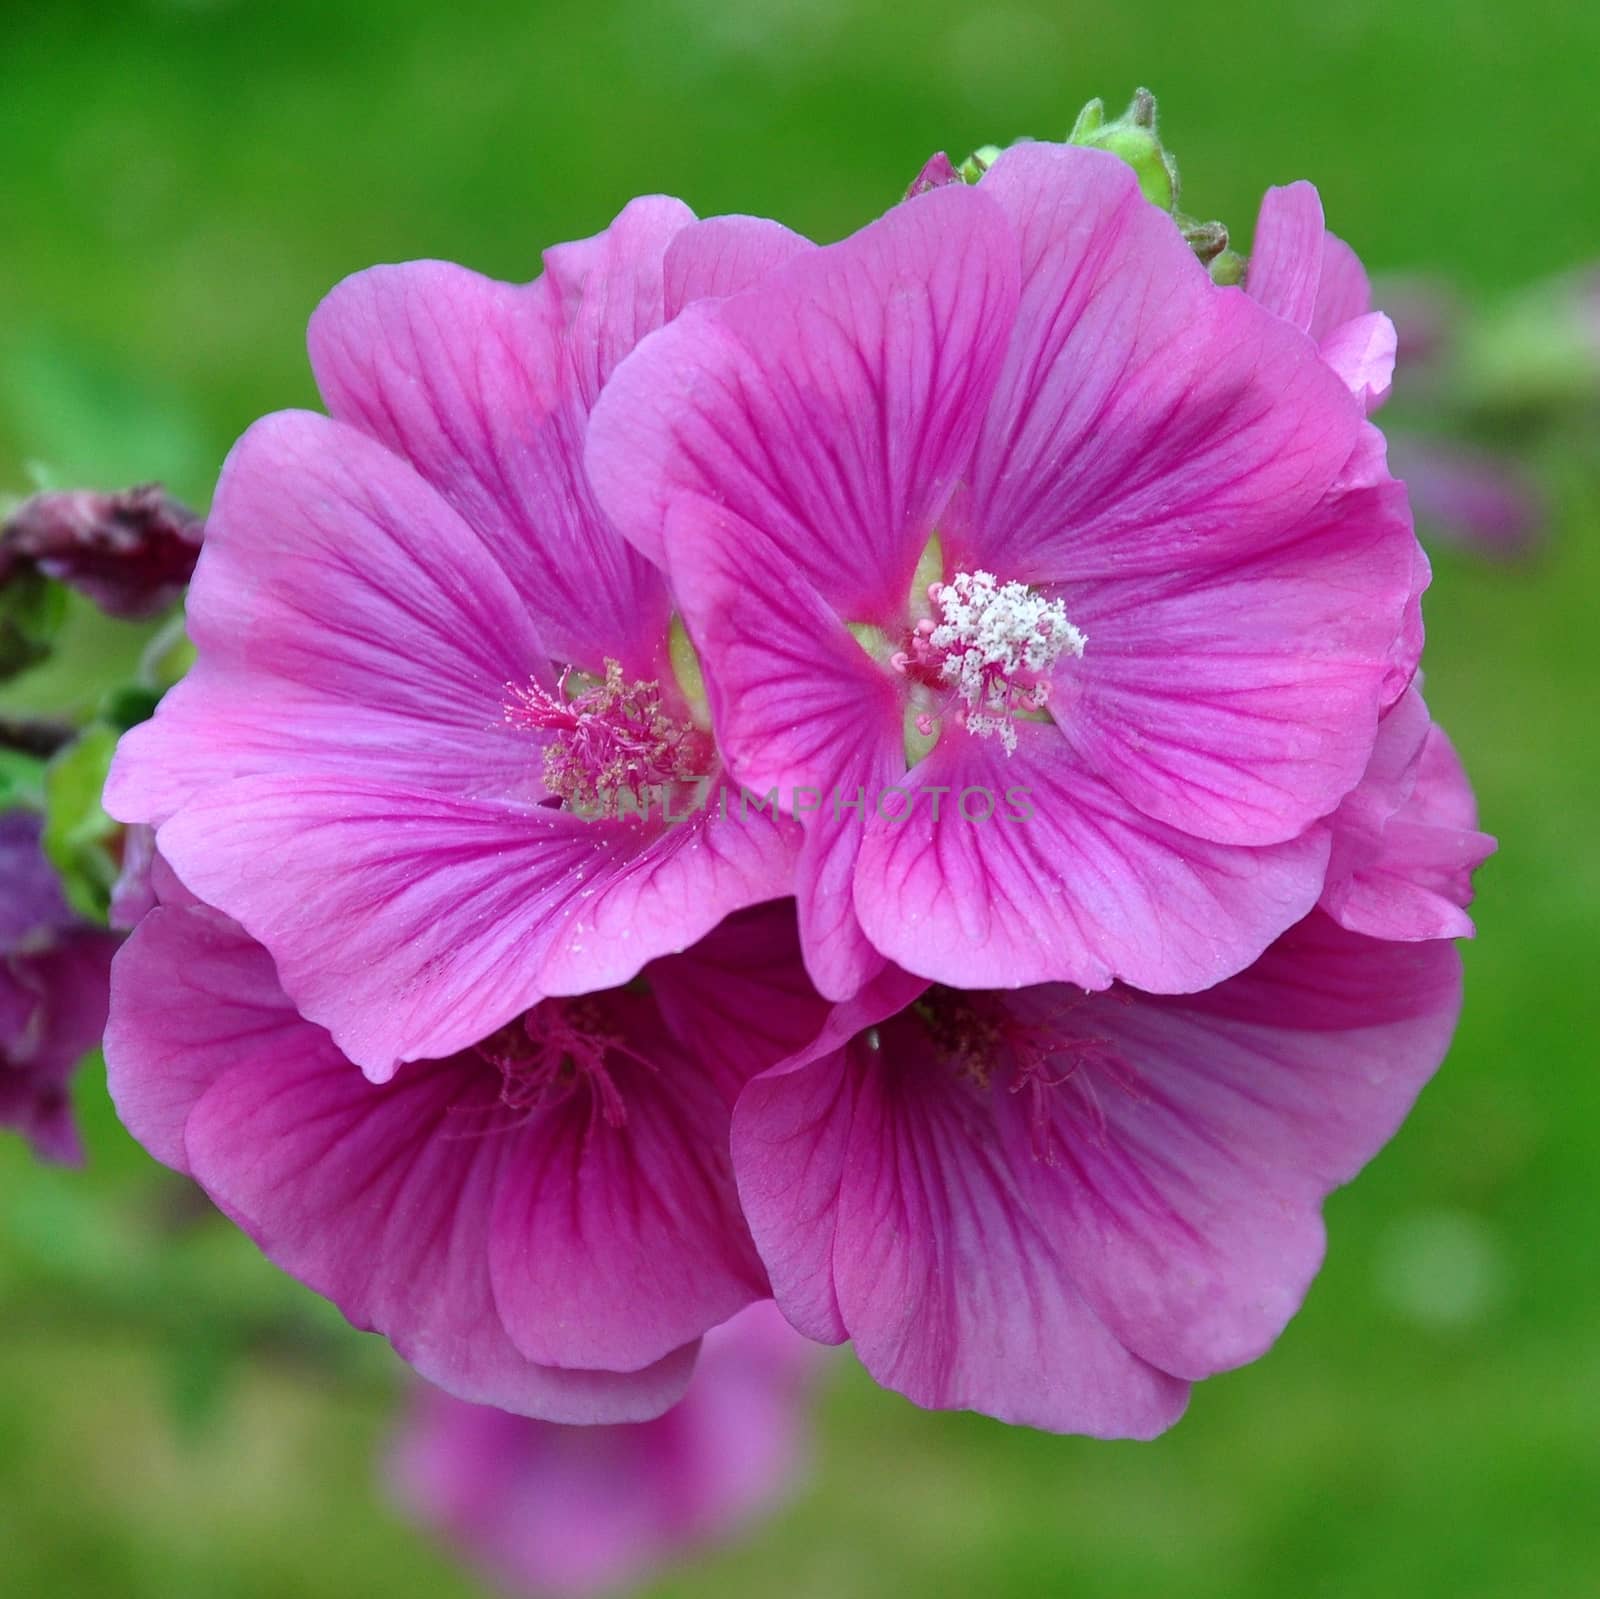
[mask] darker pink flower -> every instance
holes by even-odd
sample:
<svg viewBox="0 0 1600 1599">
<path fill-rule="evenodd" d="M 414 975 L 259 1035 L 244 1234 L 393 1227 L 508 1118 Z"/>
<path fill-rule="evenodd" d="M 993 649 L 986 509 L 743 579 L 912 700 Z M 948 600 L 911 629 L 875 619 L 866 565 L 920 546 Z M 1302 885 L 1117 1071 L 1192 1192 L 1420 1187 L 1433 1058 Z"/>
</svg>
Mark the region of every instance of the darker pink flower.
<svg viewBox="0 0 1600 1599">
<path fill-rule="evenodd" d="M 151 720 L 123 739 L 106 802 L 125 821 L 157 824 L 162 854 L 193 891 L 243 925 L 269 952 L 296 1007 L 377 1080 L 407 1060 L 447 1057 L 475 1045 L 543 1000 L 621 984 L 657 954 L 685 948 L 734 909 L 790 891 L 789 823 L 718 804 L 723 782 L 686 651 L 673 648 L 668 590 L 660 569 L 621 540 L 595 505 L 580 464 L 587 415 L 607 375 L 639 338 L 693 299 L 743 286 L 801 244 L 778 225 L 737 217 L 697 223 L 677 200 L 636 200 L 603 235 L 549 251 L 537 282 L 514 287 L 438 261 L 371 269 L 340 284 L 312 318 L 311 359 L 330 416 L 283 412 L 257 423 L 236 446 L 221 476 L 188 609 L 199 661 Z"/>
<path fill-rule="evenodd" d="M 155 1157 L 189 1176 L 283 1268 L 335 1302 L 355 1325 L 380 1332 L 427 1379 L 463 1398 L 561 1422 L 634 1421 L 660 1413 L 683 1392 L 699 1337 L 768 1290 L 739 1210 L 728 1155 L 729 1110 L 743 1081 L 813 1037 L 823 1008 L 803 979 L 791 908 L 778 904 L 739 914 L 690 953 L 655 962 L 628 987 L 543 1001 L 447 1056 L 404 1064 L 389 1082 L 374 1083 L 287 1000 L 266 950 L 209 906 L 167 902 L 146 914 L 117 960 L 106 1052 L 110 1090 L 124 1123 Z"/>
<path fill-rule="evenodd" d="M 40 1158 L 69 1164 L 82 1160 L 82 1149 L 72 1115 L 70 1085 L 81 1059 L 98 1044 L 106 1020 L 110 964 L 118 943 L 117 937 L 84 921 L 65 903 L 59 881 L 40 847 L 41 822 L 34 814 L 20 810 L 0 813 L 0 1126 L 21 1132 Z"/>
<path fill-rule="evenodd" d="M 798 1337 L 769 1303 L 752 1306 L 709 1334 L 684 1400 L 658 1419 L 634 1425 L 579 1428 L 534 1421 L 452 1399 L 434 1389 L 418 1393 L 391 1465 L 398 1496 L 412 1515 L 447 1539 L 467 1559 L 511 1595 L 584 1596 L 630 1588 L 676 1557 L 729 1538 L 775 1505 L 798 1477 L 815 1346 Z"/>
<path fill-rule="evenodd" d="M 742 1202 L 780 1305 L 799 1329 L 824 1342 L 848 1339 L 872 1376 L 923 1406 L 975 1409 L 1011 1422 L 1106 1437 L 1151 1437 L 1178 1419 L 1192 1382 L 1260 1356 L 1295 1312 L 1323 1258 L 1322 1200 L 1354 1175 L 1392 1135 L 1448 1047 L 1459 1004 L 1459 956 L 1449 942 L 1391 943 L 1350 933 L 1318 911 L 1284 935 L 1248 970 L 1201 994 L 1158 997 L 1118 986 L 1092 995 L 1062 984 L 977 993 L 906 980 L 905 1007 L 883 1021 L 853 1001 L 816 1045 L 749 1084 L 736 1107 L 733 1149 Z"/>
<path fill-rule="evenodd" d="M 590 426 L 588 461 L 599 498 L 637 548 L 666 563 L 704 671 L 719 741 L 736 779 L 807 814 L 797 880 L 809 967 L 823 992 L 847 996 L 887 960 L 938 982 L 990 989 L 1057 980 L 1097 990 L 1117 980 L 1163 993 L 1201 989 L 1241 969 L 1317 902 L 1328 858 L 1327 817 L 1366 770 L 1379 713 L 1409 682 L 1421 638 L 1409 625 L 1423 571 L 1404 500 L 1357 401 L 1302 331 L 1239 292 L 1215 287 L 1169 216 L 1143 201 L 1131 170 L 1105 152 L 1024 144 L 1003 154 L 977 186 L 936 186 L 839 245 L 802 252 L 746 292 L 692 310 L 646 342 L 614 375 Z"/>
<path fill-rule="evenodd" d="M 0 587 L 19 569 L 32 567 L 84 594 L 108 615 L 137 620 L 157 615 L 181 597 L 194 569 L 203 534 L 202 519 L 154 483 L 112 493 L 81 490 L 41 493 L 18 505 L 0 528 Z"/>
</svg>

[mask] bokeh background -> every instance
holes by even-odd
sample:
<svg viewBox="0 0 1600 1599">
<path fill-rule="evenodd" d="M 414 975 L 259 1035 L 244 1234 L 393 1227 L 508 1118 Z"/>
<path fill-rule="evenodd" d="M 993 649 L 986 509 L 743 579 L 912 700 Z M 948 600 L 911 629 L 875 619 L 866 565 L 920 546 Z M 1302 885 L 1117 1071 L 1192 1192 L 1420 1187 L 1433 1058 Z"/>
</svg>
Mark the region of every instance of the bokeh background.
<svg viewBox="0 0 1600 1599">
<path fill-rule="evenodd" d="M 7 0 L 0 21 L 0 490 L 160 477 L 200 506 L 230 440 L 259 412 L 314 401 L 301 341 L 306 315 L 334 280 L 372 262 L 435 254 L 525 279 L 545 244 L 595 231 L 635 192 L 671 190 L 701 211 L 764 211 L 822 239 L 846 233 L 896 198 L 929 151 L 1065 131 L 1083 100 L 1154 87 L 1191 209 L 1247 233 L 1264 185 L 1311 176 L 1333 224 L 1379 272 L 1441 271 L 1482 302 L 1600 253 L 1600 120 L 1592 114 L 1600 9 L 1554 0 L 1232 0 L 1232 4 L 821 0 L 382 0 L 132 0 L 100 5 Z M 1453 1055 L 1391 1148 L 1329 1208 L 1331 1254 L 1303 1312 L 1266 1360 L 1198 1388 L 1187 1420 L 1155 1444 L 1104 1444 L 1026 1434 L 971 1416 L 927 1415 L 876 1389 L 842 1356 L 822 1402 L 811 1485 L 776 1522 L 666 1580 L 670 1595 L 1064 1594 L 1085 1596 L 1580 1595 L 1600 1593 L 1600 1098 L 1595 1003 L 1600 903 L 1597 440 L 1546 461 L 1558 514 L 1536 558 L 1508 566 L 1439 550 L 1429 608 L 1429 700 L 1460 746 L 1503 852 L 1482 873 L 1465 1017 Z M 474 1582 L 385 1506 L 378 1467 L 399 1384 L 393 1363 L 203 1214 L 120 1133 L 93 1068 L 82 1086 L 92 1161 L 83 1175 L 37 1168 L 14 1139 L 0 1144 L 0 1592 L 226 1599 L 477 1593 Z M 134 630 L 83 622 L 77 663 L 11 686 L 6 702 L 72 708 L 137 652 Z"/>
</svg>

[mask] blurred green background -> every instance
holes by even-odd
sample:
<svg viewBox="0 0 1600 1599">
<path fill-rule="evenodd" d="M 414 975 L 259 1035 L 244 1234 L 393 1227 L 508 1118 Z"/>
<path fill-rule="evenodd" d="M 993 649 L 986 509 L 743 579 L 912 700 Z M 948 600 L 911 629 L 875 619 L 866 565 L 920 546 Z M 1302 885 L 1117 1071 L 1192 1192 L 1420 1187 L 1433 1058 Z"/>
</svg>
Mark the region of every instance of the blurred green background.
<svg viewBox="0 0 1600 1599">
<path fill-rule="evenodd" d="M 846 233 L 895 198 L 930 150 L 1064 131 L 1084 99 L 1155 88 L 1191 209 L 1247 232 L 1264 185 L 1311 176 L 1334 224 L 1379 271 L 1441 270 L 1483 295 L 1600 254 L 1600 121 L 1592 113 L 1600 11 L 1563 0 L 1235 0 L 1230 6 L 836 0 L 637 0 L 586 4 L 147 0 L 102 5 L 8 3 L 0 13 L 0 489 L 157 476 L 202 505 L 223 451 L 255 414 L 314 400 L 301 345 L 306 315 L 334 280 L 371 262 L 439 254 L 505 277 L 531 277 L 544 244 L 597 231 L 634 192 L 672 190 L 701 210 L 767 211 L 820 238 Z M 1303 1313 L 1262 1363 L 1198 1388 L 1187 1420 L 1159 1443 L 1111 1445 L 1025 1434 L 974 1417 L 920 1414 L 842 1362 L 822 1407 L 813 1482 L 796 1505 L 745 1544 L 672 1577 L 664 1594 L 917 1595 L 1600 1595 L 1600 1255 L 1594 1198 L 1600 1127 L 1593 971 L 1600 925 L 1600 679 L 1593 656 L 1600 531 L 1592 460 L 1568 463 L 1557 529 L 1536 563 L 1503 570 L 1440 554 L 1429 611 L 1429 698 L 1464 754 L 1503 852 L 1483 871 L 1465 1020 L 1452 1058 L 1390 1150 L 1329 1208 L 1331 1255 Z M 85 1176 L 37 1169 L 13 1139 L 0 1144 L 0 1593 L 217 1599 L 475 1593 L 474 1584 L 383 1506 L 376 1463 L 398 1385 L 388 1358 L 270 1270 L 232 1230 L 189 1216 L 181 1194 L 119 1131 L 93 1077 L 84 1085 L 92 1160 Z M 103 627 L 84 634 L 109 678 L 135 636 Z M 7 697 L 70 703 L 84 685 L 59 672 Z"/>
</svg>

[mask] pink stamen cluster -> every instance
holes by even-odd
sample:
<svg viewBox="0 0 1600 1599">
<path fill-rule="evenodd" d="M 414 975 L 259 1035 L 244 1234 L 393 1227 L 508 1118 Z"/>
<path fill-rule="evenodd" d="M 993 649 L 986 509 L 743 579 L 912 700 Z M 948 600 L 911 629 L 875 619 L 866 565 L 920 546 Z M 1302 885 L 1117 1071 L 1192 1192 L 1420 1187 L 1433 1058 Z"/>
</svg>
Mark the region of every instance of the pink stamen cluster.
<svg viewBox="0 0 1600 1599">
<path fill-rule="evenodd" d="M 926 593 L 940 619 L 922 618 L 910 631 L 907 649 L 891 657 L 892 668 L 928 687 L 947 687 L 964 703 L 966 728 L 978 737 L 998 737 L 1009 754 L 1017 745 L 1013 717 L 1043 711 L 1049 696 L 1048 670 L 1066 653 L 1082 657 L 1087 637 L 1068 620 L 1062 600 L 1050 599 L 1019 582 L 999 583 L 991 572 L 957 573 L 949 583 L 931 583 Z M 918 731 L 926 737 L 933 733 L 934 716 L 927 712 L 917 718 Z"/>
<path fill-rule="evenodd" d="M 1096 1074 L 1106 1076 L 1132 1097 L 1138 1097 L 1138 1085 L 1130 1068 L 1106 1038 L 1083 1035 L 1061 1024 L 1088 996 L 1078 996 L 1037 1019 L 1023 1020 L 1010 1009 L 1002 996 L 932 987 L 913 1008 L 932 1042 L 937 1060 L 980 1089 L 990 1089 L 997 1073 L 1009 1066 L 1008 1093 L 1027 1096 L 1032 1155 L 1045 1165 L 1058 1165 L 1059 1139 L 1051 1112 L 1052 1092 L 1071 1083 L 1097 1143 L 1104 1144 L 1107 1118 L 1093 1080 Z"/>
<path fill-rule="evenodd" d="M 523 687 L 507 684 L 506 721 L 520 730 L 555 734 L 544 750 L 543 778 L 548 789 L 572 809 L 614 818 L 629 805 L 648 810 L 652 793 L 703 776 L 708 753 L 705 735 L 664 709 L 659 682 L 637 680 L 626 684 L 619 662 L 607 659 L 603 681 L 575 690 L 573 668 L 563 670 L 554 694 L 535 682 Z"/>
<path fill-rule="evenodd" d="M 582 1087 L 589 1091 L 594 1107 L 608 1126 L 616 1129 L 626 1123 L 626 1106 L 606 1063 L 614 1056 L 653 1070 L 651 1063 L 628 1046 L 620 1034 L 607 1030 L 600 1006 L 594 1000 L 546 1000 L 478 1045 L 477 1053 L 502 1074 L 501 1102 L 512 1110 L 529 1115 L 561 1105 Z"/>
</svg>

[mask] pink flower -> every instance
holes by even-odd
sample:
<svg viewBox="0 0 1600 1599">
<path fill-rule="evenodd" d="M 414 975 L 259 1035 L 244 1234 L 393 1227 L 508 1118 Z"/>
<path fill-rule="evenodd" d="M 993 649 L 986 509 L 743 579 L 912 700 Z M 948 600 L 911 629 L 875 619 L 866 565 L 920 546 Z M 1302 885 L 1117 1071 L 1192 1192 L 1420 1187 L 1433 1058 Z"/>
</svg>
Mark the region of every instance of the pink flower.
<svg viewBox="0 0 1600 1599">
<path fill-rule="evenodd" d="M 1465 909 L 1472 899 L 1472 872 L 1496 849 L 1495 839 L 1477 829 L 1477 806 L 1464 770 L 1443 730 L 1433 723 L 1419 691 L 1413 686 L 1383 716 L 1369 772 L 1333 815 L 1334 845 L 1320 906 L 1345 928 L 1381 939 L 1407 940 L 1471 937 L 1475 928 Z"/>
<path fill-rule="evenodd" d="M 1371 310 L 1371 285 L 1359 259 L 1348 244 L 1326 231 L 1320 198 L 1314 185 L 1304 181 L 1268 190 L 1260 208 L 1245 284 L 1246 291 L 1268 309 L 1310 335 L 1325 360 L 1371 413 L 1387 398 L 1392 383 L 1397 341 L 1394 325 L 1385 314 Z"/>
<path fill-rule="evenodd" d="M 1408 682 L 1421 639 L 1408 630 L 1420 560 L 1401 489 L 1389 480 L 1355 401 L 1304 334 L 1237 291 L 1215 288 L 1169 217 L 1141 199 L 1132 171 L 1106 152 L 1026 144 L 1005 152 L 976 187 L 948 185 L 914 197 L 844 243 L 800 253 L 747 292 L 691 310 L 621 364 L 593 416 L 587 459 L 599 499 L 638 549 L 665 562 L 702 663 L 721 748 L 739 782 L 806 812 L 797 881 L 809 969 L 825 994 L 847 996 L 887 960 L 939 983 L 987 988 L 1060 981 L 1098 990 L 1117 980 L 1163 993 L 1201 989 L 1243 968 L 1318 900 L 1330 845 L 1323 819 L 1363 775 L 1380 711 Z"/>
<path fill-rule="evenodd" d="M 450 1399 L 436 1390 L 420 1391 L 391 1466 L 397 1491 L 411 1515 L 437 1531 L 510 1595 L 583 1596 L 628 1588 L 674 1557 L 727 1538 L 776 1505 L 798 1476 L 807 1390 L 816 1366 L 815 1347 L 797 1336 L 769 1303 L 756 1305 L 707 1335 L 701 1359 L 683 1401 L 656 1420 L 629 1426 L 577 1428 L 529 1420 Z"/>
<path fill-rule="evenodd" d="M 381 1332 L 422 1375 L 459 1397 L 564 1422 L 636 1421 L 659 1413 L 683 1392 L 699 1336 L 768 1291 L 737 1202 L 728 1153 L 729 1110 L 743 1081 L 814 1036 L 823 1008 L 804 982 L 790 909 L 773 905 L 737 915 L 693 951 L 651 964 L 640 981 L 577 999 L 547 999 L 447 1057 L 405 1064 L 389 1082 L 374 1084 L 286 998 L 266 950 L 209 906 L 166 903 L 147 913 L 117 960 L 106 1050 L 110 1091 L 125 1124 L 156 1158 L 191 1177 L 280 1266 L 335 1302 L 355 1325 Z"/>
<path fill-rule="evenodd" d="M 71 1109 L 70 1082 L 83 1056 L 97 1046 L 106 1020 L 110 964 L 119 939 L 79 918 L 64 901 L 59 882 L 40 846 L 41 821 L 29 812 L 0 812 L 0 1126 L 20 1131 L 40 1158 L 73 1165 L 82 1160 L 82 1150 Z"/>
<path fill-rule="evenodd" d="M 221 476 L 188 609 L 199 662 L 149 722 L 125 736 L 106 794 L 120 819 L 159 825 L 159 849 L 192 891 L 236 920 L 268 950 L 296 1007 L 376 1080 L 405 1062 L 468 1050 L 545 999 L 618 985 L 659 954 L 684 948 L 738 907 L 788 893 L 792 872 L 787 821 L 720 805 L 719 760 L 670 637 L 670 598 L 660 569 L 623 543 L 594 504 L 579 459 L 589 410 L 609 372 L 639 338 L 695 297 L 742 286 L 801 244 L 778 225 L 737 217 L 697 223 L 680 202 L 656 197 L 632 202 L 602 236 L 548 251 L 540 280 L 512 287 L 438 261 L 371 269 L 340 284 L 315 314 L 309 335 L 313 367 L 331 416 L 284 412 L 257 423 L 236 446 Z"/>
<path fill-rule="evenodd" d="M 1359 1170 L 1391 1136 L 1447 1049 L 1459 1005 L 1459 957 L 1448 942 L 1390 943 L 1353 934 L 1316 912 L 1280 938 L 1249 970 L 1200 995 L 1155 996 L 1120 987 L 1093 994 L 1055 983 L 1014 991 L 964 992 L 907 980 L 905 1008 L 881 1022 L 849 1003 L 816 1046 L 749 1083 L 735 1111 L 733 1149 L 742 1202 L 781 1307 L 798 1329 L 823 1342 L 848 1339 L 872 1376 L 922 1406 L 973 1409 L 1019 1424 L 1106 1437 L 1152 1437 L 1179 1418 L 1192 1382 L 1260 1356 L 1296 1310 L 1323 1258 L 1322 1199 Z"/>
</svg>

